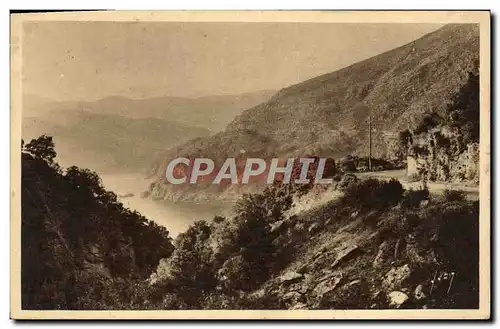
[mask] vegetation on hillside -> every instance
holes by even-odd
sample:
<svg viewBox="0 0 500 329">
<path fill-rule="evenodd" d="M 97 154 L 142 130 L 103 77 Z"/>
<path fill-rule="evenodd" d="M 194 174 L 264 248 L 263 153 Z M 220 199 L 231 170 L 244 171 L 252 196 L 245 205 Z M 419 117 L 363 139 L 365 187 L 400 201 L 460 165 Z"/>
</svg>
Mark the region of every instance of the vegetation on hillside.
<svg viewBox="0 0 500 329">
<path fill-rule="evenodd" d="M 408 44 L 334 72 L 323 75 L 283 89 L 268 101 L 244 112 L 233 120 L 224 131 L 209 137 L 190 141 L 169 150 L 153 164 L 151 172 L 159 178 L 152 194 L 160 198 L 169 194 L 169 189 L 161 186 L 165 168 L 170 161 L 179 156 L 193 158 L 201 156 L 210 158 L 220 164 L 227 158 L 240 157 L 243 149 L 246 157 L 298 157 L 304 154 L 313 154 L 320 157 L 340 158 L 348 154 L 365 157 L 368 153 L 368 116 L 372 116 L 373 136 L 373 158 L 388 158 L 394 141 L 400 131 L 416 128 L 422 119 L 433 111 L 444 117 L 448 105 L 453 102 L 454 97 L 470 78 L 464 72 L 476 73 L 479 56 L 479 30 L 476 24 L 451 24 Z"/>
<path fill-rule="evenodd" d="M 416 190 L 405 190 L 398 180 L 360 179 L 350 172 L 365 170 L 367 141 L 366 119 L 370 113 L 377 128 L 374 137 L 375 156 L 380 157 L 387 153 L 386 137 L 392 138 L 400 148 L 393 153 L 400 162 L 408 155 L 416 155 L 429 163 L 420 173 L 425 180 L 446 179 L 468 179 L 479 171 L 473 166 L 453 167 L 452 162 L 478 164 L 474 156 L 479 136 L 478 83 L 478 29 L 476 25 L 460 24 L 447 26 L 412 43 L 337 71 L 282 90 L 269 101 L 242 113 L 224 131 L 209 137 L 192 140 L 169 151 L 154 166 L 153 173 L 162 177 L 153 185 L 155 195 L 161 197 L 168 192 L 163 179 L 165 163 L 176 157 L 209 157 L 219 164 L 229 157 L 299 157 L 304 154 L 313 154 L 317 157 L 334 157 L 352 154 L 336 162 L 330 160 L 325 171 L 334 181 L 335 192 L 328 202 L 300 211 L 293 211 L 296 204 L 313 190 L 314 186 L 277 183 L 241 196 L 234 208 L 234 215 L 198 221 L 172 242 L 168 230 L 123 207 L 114 193 L 105 190 L 96 172 L 76 167 L 62 168 L 57 162 L 52 137 L 44 135 L 22 146 L 22 305 L 24 309 L 304 309 L 477 308 L 479 297 L 479 203 L 468 200 L 462 192 L 447 191 L 441 196 L 431 195 L 425 186 Z M 385 169 L 393 164 L 380 159 L 372 163 Z M 294 166 L 293 178 L 300 176 L 300 167 Z M 318 169 L 312 166 L 307 177 L 313 177 Z M 201 192 L 197 185 L 192 191 Z"/>
<path fill-rule="evenodd" d="M 22 146 L 22 208 L 21 265 L 22 309 L 108 309 L 127 308 L 134 304 L 134 299 L 130 297 L 136 285 L 149 276 L 160 260 L 171 255 L 173 248 L 168 231 L 134 211 L 124 208 L 114 193 L 104 189 L 97 174 L 87 169 L 72 167 L 63 170 L 55 161 L 56 155 L 52 138 L 44 135 Z"/>
<path fill-rule="evenodd" d="M 89 170 L 72 167 L 64 170 L 54 161 L 56 156 L 51 137 L 42 136 L 22 147 L 22 301 L 24 309 L 238 309 L 405 308 L 474 308 L 478 306 L 478 203 L 469 201 L 459 192 L 447 191 L 443 197 L 430 196 L 427 190 L 405 190 L 397 180 L 381 181 L 374 179 L 360 180 L 348 173 L 335 184 L 341 196 L 314 208 L 297 213 L 290 212 L 299 197 L 311 192 L 277 182 L 260 193 L 245 194 L 235 206 L 234 217 L 216 217 L 209 221 L 198 221 L 171 243 L 167 230 L 122 206 L 113 193 L 103 189 L 98 176 Z"/>
<path fill-rule="evenodd" d="M 405 191 L 397 180 L 387 182 L 369 179 L 362 181 L 352 181 L 343 186 L 343 196 L 320 207 L 294 215 L 287 214 L 294 201 L 293 192 L 278 185 L 266 189 L 263 193 L 243 197 L 237 207 L 236 215 L 231 218 L 215 218 L 211 223 L 198 222 L 176 240 L 176 249 L 172 257 L 161 262 L 151 280 L 152 287 L 156 287 L 158 307 L 171 309 L 237 309 L 256 308 L 260 309 L 331 308 L 340 309 L 359 308 L 474 308 L 478 306 L 478 203 L 468 201 L 454 192 L 447 192 L 444 197 L 431 197 L 426 189 Z M 390 298 L 396 293 L 404 295 L 404 301 L 396 305 Z"/>
<path fill-rule="evenodd" d="M 415 129 L 402 131 L 399 135 L 399 142 L 396 153 L 401 157 L 411 156 L 416 159 L 418 176 L 424 180 L 435 181 L 474 182 L 479 183 L 479 136 L 480 122 L 479 99 L 480 92 L 479 87 L 479 74 L 474 71 L 470 71 L 466 82 L 455 95 L 443 114 L 433 112 L 425 116 Z"/>
</svg>

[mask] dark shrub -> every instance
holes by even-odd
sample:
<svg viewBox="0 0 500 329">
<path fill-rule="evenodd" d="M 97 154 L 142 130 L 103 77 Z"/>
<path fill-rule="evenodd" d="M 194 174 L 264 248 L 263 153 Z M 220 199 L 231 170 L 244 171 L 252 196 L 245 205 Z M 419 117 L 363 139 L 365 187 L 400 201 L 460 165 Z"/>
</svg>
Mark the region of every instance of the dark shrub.
<svg viewBox="0 0 500 329">
<path fill-rule="evenodd" d="M 357 184 L 359 181 L 359 180 L 355 175 L 351 173 L 346 173 L 348 174 L 343 175 L 338 184 L 337 183 L 337 188 L 342 191 L 345 191 L 349 186 Z"/>
<path fill-rule="evenodd" d="M 36 139 L 33 139 L 26 145 L 23 144 L 23 149 L 32 154 L 36 159 L 43 160 L 50 164 L 54 163 L 54 158 L 56 157 L 56 153 L 54 149 L 54 144 L 52 136 L 43 135 Z"/>
<path fill-rule="evenodd" d="M 212 252 L 208 243 L 211 232 L 211 227 L 204 221 L 197 221 L 189 227 L 187 231 L 179 235 L 175 241 L 175 249 L 171 256 L 158 266 L 157 271 L 160 283 L 159 287 L 163 287 L 163 291 L 175 293 L 184 302 L 195 307 L 199 307 L 200 299 L 203 294 L 214 290 L 217 284 L 216 272 L 211 261 Z"/>
<path fill-rule="evenodd" d="M 429 151 L 425 146 L 415 145 L 413 147 L 412 145 L 412 150 L 415 155 L 421 157 L 425 157 L 429 155 Z"/>
<path fill-rule="evenodd" d="M 405 131 L 401 131 L 398 135 L 398 140 L 401 146 L 402 146 L 406 149 L 408 146 L 408 145 L 412 144 L 413 140 L 413 138 L 411 132 L 408 130 L 403 130 Z"/>
<path fill-rule="evenodd" d="M 435 303 L 434 307 L 473 308 L 478 308 L 479 280 L 479 214 L 478 203 L 463 202 L 445 202 L 436 207 L 429 217 L 424 219 L 433 223 L 437 230 L 437 233 L 433 243 L 440 263 L 439 272 L 447 274 L 448 278 L 445 288 L 434 293 Z M 450 282 L 450 275 L 454 275 L 453 282 Z"/>
<path fill-rule="evenodd" d="M 343 199 L 344 204 L 357 208 L 357 207 L 369 209 L 377 209 L 384 208 L 391 205 L 397 204 L 402 198 L 404 190 L 400 182 L 395 179 L 392 179 L 387 182 L 371 178 L 355 184 L 350 184 L 345 190 Z"/>
<path fill-rule="evenodd" d="M 218 220 L 219 229 L 215 230 L 219 244 L 218 250 L 214 256 L 214 265 L 218 267 L 218 276 L 224 278 L 222 284 L 229 294 L 241 291 L 249 291 L 254 289 L 266 280 L 276 266 L 284 261 L 283 257 L 279 257 L 281 249 L 286 248 L 286 240 L 280 245 L 275 243 L 277 232 L 271 232 L 272 224 L 283 221 L 286 213 L 293 205 L 293 191 L 286 185 L 277 183 L 268 187 L 261 193 L 243 195 L 238 202 L 234 209 L 235 217 L 222 221 Z"/>
<path fill-rule="evenodd" d="M 22 154 L 22 209 L 21 228 L 22 234 L 21 263 L 22 309 L 111 309 L 141 307 L 145 290 L 142 284 L 161 259 L 171 255 L 173 247 L 167 229 L 148 220 L 137 212 L 125 208 L 114 193 L 105 190 L 98 175 L 94 172 L 73 166 L 63 171 L 54 160 L 56 156 L 52 137 L 44 135 L 26 145 Z"/>
<path fill-rule="evenodd" d="M 466 194 L 464 191 L 456 190 L 452 190 L 446 189 L 443 194 L 446 201 L 453 202 L 463 201 L 466 200 Z"/>
<path fill-rule="evenodd" d="M 347 156 L 339 160 L 339 168 L 344 172 L 355 172 L 356 170 L 356 158 L 350 155 Z"/>
<path fill-rule="evenodd" d="M 404 189 L 401 183 L 396 179 L 392 178 L 387 182 L 383 182 L 380 187 L 379 197 L 384 205 L 388 205 L 398 203 L 401 199 L 404 193 Z"/>
<path fill-rule="evenodd" d="M 404 193 L 401 205 L 404 208 L 418 208 L 423 200 L 428 200 L 429 198 L 429 191 L 427 187 L 424 187 L 419 189 L 415 190 L 412 189 L 408 190 Z"/>
<path fill-rule="evenodd" d="M 415 129 L 414 133 L 418 135 L 419 134 L 426 132 L 440 124 L 442 122 L 442 118 L 437 114 L 436 113 L 433 113 L 426 115 Z"/>
</svg>

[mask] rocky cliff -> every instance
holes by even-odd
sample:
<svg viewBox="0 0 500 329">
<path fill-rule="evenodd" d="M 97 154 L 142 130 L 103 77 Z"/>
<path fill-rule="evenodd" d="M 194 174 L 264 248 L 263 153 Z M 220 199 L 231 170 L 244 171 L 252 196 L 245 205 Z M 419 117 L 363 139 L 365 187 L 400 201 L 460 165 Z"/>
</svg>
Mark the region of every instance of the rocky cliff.
<svg viewBox="0 0 500 329">
<path fill-rule="evenodd" d="M 426 117 L 412 132 L 407 131 L 401 141 L 408 146 L 409 164 L 409 174 L 413 174 L 424 180 L 458 183 L 466 183 L 479 184 L 479 134 L 480 130 L 479 91 L 479 74 L 471 73 L 467 82 L 454 97 L 452 102 L 448 105 L 445 112 L 440 115 L 436 113 Z"/>
<path fill-rule="evenodd" d="M 219 165 L 230 157 L 295 157 L 307 154 L 337 158 L 350 154 L 366 155 L 368 150 L 368 116 L 372 115 L 373 131 L 373 156 L 381 158 L 388 154 L 388 136 L 396 136 L 402 130 L 415 128 L 424 117 L 431 112 L 444 113 L 454 96 L 467 81 L 470 72 L 477 72 L 479 56 L 479 43 L 478 26 L 471 24 L 455 24 L 446 26 L 408 44 L 334 72 L 317 77 L 281 90 L 268 101 L 244 112 L 233 120 L 224 131 L 210 137 L 193 140 L 165 152 L 152 166 L 151 174 L 159 178 L 151 191 L 158 197 L 169 197 L 169 186 L 161 187 L 165 183 L 164 172 L 167 165 L 172 159 L 180 156 L 189 158 L 202 157 L 212 158 Z"/>
</svg>

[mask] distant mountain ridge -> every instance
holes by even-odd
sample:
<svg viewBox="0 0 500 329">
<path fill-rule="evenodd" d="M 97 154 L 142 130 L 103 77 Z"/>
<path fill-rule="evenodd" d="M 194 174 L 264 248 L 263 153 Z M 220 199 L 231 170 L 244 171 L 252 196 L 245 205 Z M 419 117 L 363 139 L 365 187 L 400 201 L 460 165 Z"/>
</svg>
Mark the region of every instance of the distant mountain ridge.
<svg viewBox="0 0 500 329">
<path fill-rule="evenodd" d="M 153 160 L 166 149 L 178 145 L 194 138 L 206 137 L 223 127 L 238 114 L 246 108 L 253 106 L 269 97 L 272 92 L 266 91 L 239 95 L 210 96 L 194 99 L 174 97 L 162 97 L 147 99 L 133 99 L 116 96 L 106 98 L 93 102 L 58 102 L 38 96 L 25 95 L 23 105 L 23 138 L 28 141 L 43 134 L 53 136 L 59 148 L 59 161 L 63 164 L 76 164 L 102 172 L 116 171 L 135 172 L 145 172 Z"/>
<path fill-rule="evenodd" d="M 157 187 L 163 180 L 164 169 L 171 159 L 181 156 L 190 158 L 203 156 L 221 162 L 230 157 L 240 157 L 244 149 L 244 157 L 288 157 L 309 154 L 338 158 L 347 154 L 366 154 L 368 149 L 367 137 L 368 129 L 367 120 L 371 112 L 373 125 L 373 145 L 375 157 L 383 157 L 388 150 L 388 145 L 398 132 L 416 126 L 427 113 L 443 111 L 452 98 L 467 81 L 469 72 L 477 72 L 479 63 L 479 26 L 472 24 L 450 24 L 405 45 L 331 73 L 317 77 L 281 90 L 268 101 L 245 111 L 231 122 L 226 130 L 215 135 L 190 141 L 165 152 L 160 159 L 152 165 L 151 174 L 159 176 Z M 156 193 L 155 197 L 163 197 L 167 192 L 162 188 Z"/>
<path fill-rule="evenodd" d="M 259 104 L 267 100 L 273 95 L 275 91 L 266 90 L 249 93 L 230 95 L 217 95 L 194 98 L 170 97 L 170 96 L 139 99 L 129 98 L 121 96 L 111 96 L 93 102 L 81 101 L 69 101 L 59 102 L 35 95 L 25 95 L 23 99 L 23 117 L 39 117 L 55 111 L 67 112 L 80 111 L 109 115 L 117 115 L 129 118 L 155 118 L 207 129 L 213 132 L 223 129 L 233 118 L 244 110 Z"/>
<path fill-rule="evenodd" d="M 171 147 L 177 144 L 193 138 L 210 135 L 210 131 L 203 128 L 189 126 L 174 122 L 153 118 L 137 118 L 133 119 L 114 115 L 105 115 L 86 112 L 64 112 L 58 111 L 41 118 L 23 118 L 23 137 L 28 141 L 43 134 L 53 136 L 59 150 L 58 160 L 62 165 L 76 164 L 81 167 L 88 168 L 102 172 L 144 172 L 154 156 L 166 147 Z"/>
</svg>

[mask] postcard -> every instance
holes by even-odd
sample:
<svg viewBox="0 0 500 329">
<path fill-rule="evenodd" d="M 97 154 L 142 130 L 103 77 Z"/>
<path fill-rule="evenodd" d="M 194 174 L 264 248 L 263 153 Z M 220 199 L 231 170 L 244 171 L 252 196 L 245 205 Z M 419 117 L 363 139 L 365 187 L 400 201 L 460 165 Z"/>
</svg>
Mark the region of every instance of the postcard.
<svg viewBox="0 0 500 329">
<path fill-rule="evenodd" d="M 490 319 L 490 11 L 92 11 L 11 14 L 11 319 Z"/>
</svg>

